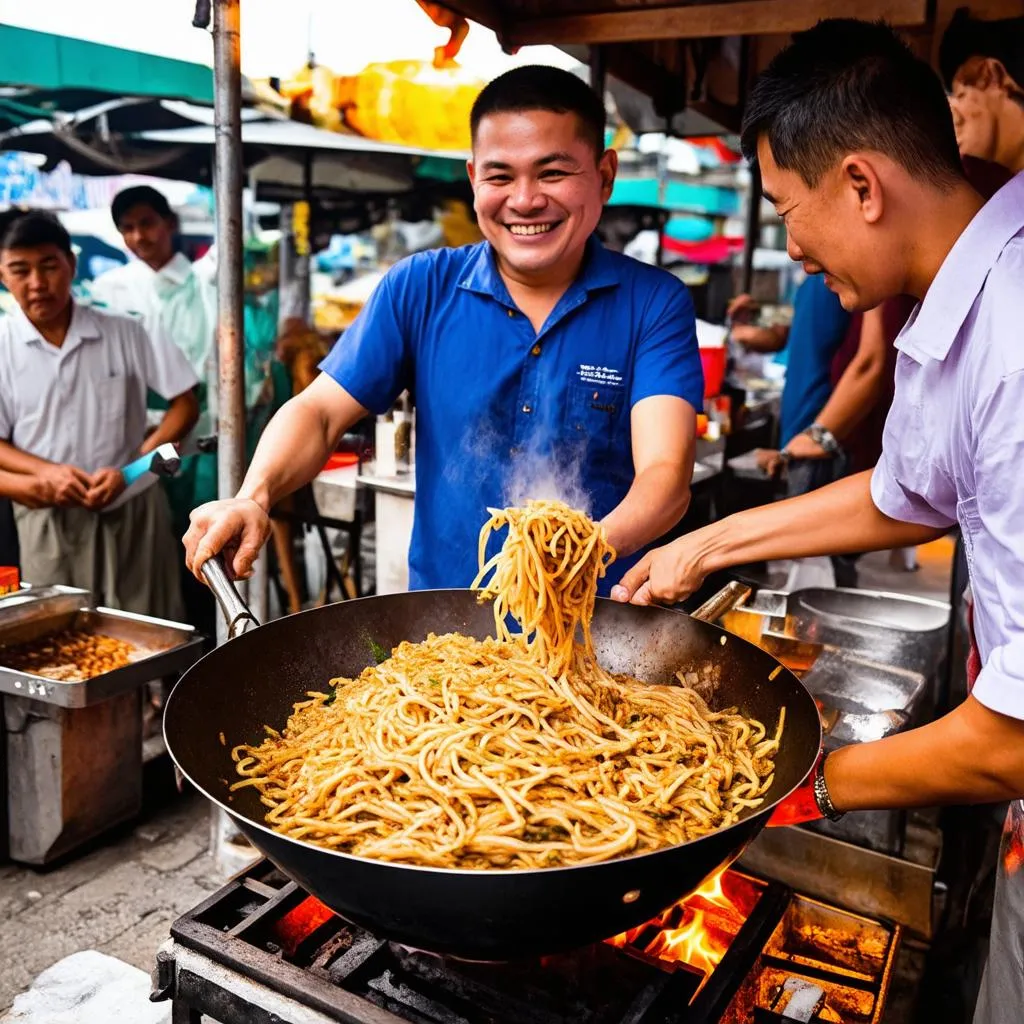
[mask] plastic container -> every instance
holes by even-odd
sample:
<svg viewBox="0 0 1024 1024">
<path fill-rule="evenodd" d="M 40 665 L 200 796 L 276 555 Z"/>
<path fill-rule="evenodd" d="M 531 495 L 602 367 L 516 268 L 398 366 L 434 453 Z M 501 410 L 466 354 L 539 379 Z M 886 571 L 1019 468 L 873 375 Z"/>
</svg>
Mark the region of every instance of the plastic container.
<svg viewBox="0 0 1024 1024">
<path fill-rule="evenodd" d="M 399 60 L 390 62 L 369 64 L 360 75 L 336 77 L 334 85 L 333 106 L 341 111 L 347 124 L 362 135 L 377 140 L 437 150 L 466 150 L 470 149 L 469 117 L 472 106 L 484 83 L 456 64 L 438 69 L 429 61 Z"/>
<path fill-rule="evenodd" d="M 699 351 L 703 369 L 705 383 L 704 398 L 714 398 L 720 394 L 724 380 L 727 360 L 727 350 L 724 345 L 719 347 L 701 347 Z"/>
<path fill-rule="evenodd" d="M 325 470 L 333 470 L 353 466 L 358 464 L 359 458 L 357 454 L 352 452 L 334 452 L 329 457 L 323 468 Z"/>
</svg>

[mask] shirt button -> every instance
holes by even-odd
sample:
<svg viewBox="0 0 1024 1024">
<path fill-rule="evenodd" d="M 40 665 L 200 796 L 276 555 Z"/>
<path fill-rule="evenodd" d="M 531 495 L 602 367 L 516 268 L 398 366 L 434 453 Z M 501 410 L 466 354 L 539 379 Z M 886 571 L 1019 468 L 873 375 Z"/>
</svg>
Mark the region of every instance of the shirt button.
<svg viewBox="0 0 1024 1024">
<path fill-rule="evenodd" d="M 531 413 L 532 409 L 531 405 L 527 403 L 522 406 L 522 412 L 527 414 Z"/>
<path fill-rule="evenodd" d="M 514 318 L 516 315 L 516 311 L 510 308 L 508 309 L 507 310 L 507 316 L 510 318 Z"/>
<path fill-rule="evenodd" d="M 599 396 L 599 392 L 595 391 L 594 393 L 593 391 L 593 399 L 594 401 L 598 400 Z"/>
<path fill-rule="evenodd" d="M 539 356 L 541 352 L 541 344 L 535 344 L 531 350 L 531 354 L 534 356 Z"/>
</svg>

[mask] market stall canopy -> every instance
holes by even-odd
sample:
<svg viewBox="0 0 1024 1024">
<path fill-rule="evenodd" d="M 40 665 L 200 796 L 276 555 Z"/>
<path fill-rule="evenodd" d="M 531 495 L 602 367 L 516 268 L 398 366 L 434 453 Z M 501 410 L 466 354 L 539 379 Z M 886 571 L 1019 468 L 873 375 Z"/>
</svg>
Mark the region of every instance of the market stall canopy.
<svg viewBox="0 0 1024 1024">
<path fill-rule="evenodd" d="M 212 104 L 214 95 L 212 73 L 210 67 L 66 37 L 0 24 L 0 53 L 4 54 L 0 74 L 0 132 L 57 113 L 71 114 L 110 99 L 127 97 L 180 99 L 200 104 Z"/>
<path fill-rule="evenodd" d="M 860 0 L 852 6 L 847 0 L 577 0 L 444 0 L 444 7 L 493 29 L 507 51 L 530 44 L 554 44 L 583 59 L 599 47 L 601 67 L 610 75 L 650 97 L 662 131 L 668 123 L 678 134 L 691 131 L 683 113 L 694 113 L 728 131 L 737 131 L 745 95 L 753 78 L 787 42 L 792 33 L 812 27 L 819 20 L 832 17 L 855 17 L 867 20 L 883 19 L 903 31 L 920 55 L 935 62 L 939 39 L 958 7 L 968 6 L 973 17 L 995 19 L 1024 14 L 1023 0 Z M 707 131 L 706 122 L 696 129 L 701 135 Z"/>
<path fill-rule="evenodd" d="M 452 163 L 461 168 L 469 156 L 468 152 L 447 151 L 440 153 L 432 150 L 375 141 L 352 133 L 326 130 L 286 119 L 243 119 L 242 138 L 246 164 L 252 180 L 265 197 L 283 201 L 303 198 L 302 191 L 307 181 L 314 194 L 325 192 L 402 192 L 413 186 L 418 169 L 437 161 Z M 143 132 L 137 137 L 145 143 L 195 147 L 212 153 L 214 130 L 211 125 L 196 125 L 190 128 Z"/>
<path fill-rule="evenodd" d="M 78 173 L 95 175 L 134 172 L 205 184 L 212 184 L 215 133 L 212 108 L 171 100 L 138 102 L 130 100 L 110 101 L 75 113 L 31 122 L 0 136 L 4 148 L 43 155 L 51 166 L 66 161 Z M 299 198 L 307 181 L 314 193 L 401 193 L 411 188 L 424 169 L 439 163 L 461 168 L 469 154 L 457 152 L 437 153 L 423 149 L 373 141 L 351 133 L 326 131 L 251 108 L 242 111 L 243 163 L 252 181 L 262 186 L 265 197 L 286 200 Z"/>
</svg>

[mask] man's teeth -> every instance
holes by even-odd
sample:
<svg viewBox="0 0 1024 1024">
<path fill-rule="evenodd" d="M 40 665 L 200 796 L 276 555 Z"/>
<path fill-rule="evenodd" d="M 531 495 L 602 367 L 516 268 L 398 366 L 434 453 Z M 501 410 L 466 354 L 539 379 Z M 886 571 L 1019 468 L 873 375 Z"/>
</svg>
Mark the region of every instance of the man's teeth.
<svg viewBox="0 0 1024 1024">
<path fill-rule="evenodd" d="M 555 225 L 553 224 L 538 224 L 534 225 L 509 225 L 510 231 L 516 235 L 535 235 L 549 232 Z"/>
</svg>

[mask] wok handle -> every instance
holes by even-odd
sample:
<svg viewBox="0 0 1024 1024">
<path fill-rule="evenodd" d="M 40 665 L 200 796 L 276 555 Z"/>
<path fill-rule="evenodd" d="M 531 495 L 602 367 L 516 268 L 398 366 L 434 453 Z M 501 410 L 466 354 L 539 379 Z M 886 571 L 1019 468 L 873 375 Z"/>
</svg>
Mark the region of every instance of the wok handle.
<svg viewBox="0 0 1024 1024">
<path fill-rule="evenodd" d="M 214 595 L 227 622 L 229 639 L 232 639 L 258 626 L 259 622 L 247 606 L 227 573 L 222 556 L 218 554 L 207 560 L 202 567 L 202 574 Z"/>
<path fill-rule="evenodd" d="M 744 602 L 750 595 L 752 591 L 751 586 L 733 580 L 692 613 L 691 617 L 705 622 L 714 623 L 725 614 Z"/>
</svg>

